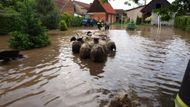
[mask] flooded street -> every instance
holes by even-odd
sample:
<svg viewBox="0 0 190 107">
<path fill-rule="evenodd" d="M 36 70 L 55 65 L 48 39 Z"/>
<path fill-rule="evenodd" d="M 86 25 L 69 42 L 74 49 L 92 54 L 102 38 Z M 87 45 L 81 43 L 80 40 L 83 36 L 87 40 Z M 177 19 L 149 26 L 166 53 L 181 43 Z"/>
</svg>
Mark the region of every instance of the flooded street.
<svg viewBox="0 0 190 107">
<path fill-rule="evenodd" d="M 106 63 L 94 63 L 90 60 L 81 60 L 78 55 L 72 55 L 70 39 L 74 34 L 71 30 L 67 32 L 51 31 L 49 32 L 52 42 L 51 46 L 44 48 L 30 50 L 20 52 L 27 57 L 17 61 L 13 61 L 6 64 L 1 63 L 0 68 L 0 107 L 77 107 L 102 107 L 107 105 L 113 96 L 122 93 L 127 93 L 134 104 L 135 103 L 140 103 L 140 107 L 174 107 L 174 98 L 180 86 L 190 55 L 190 34 L 174 28 L 162 27 L 162 29 L 158 29 L 155 27 L 147 26 L 145 27 L 141 27 L 136 31 L 127 31 L 123 29 L 116 28 L 109 31 L 108 33 L 113 41 L 116 43 L 117 49 L 116 54 L 108 57 Z M 0 49 L 8 49 L 8 36 L 2 36 L 0 39 Z"/>
</svg>

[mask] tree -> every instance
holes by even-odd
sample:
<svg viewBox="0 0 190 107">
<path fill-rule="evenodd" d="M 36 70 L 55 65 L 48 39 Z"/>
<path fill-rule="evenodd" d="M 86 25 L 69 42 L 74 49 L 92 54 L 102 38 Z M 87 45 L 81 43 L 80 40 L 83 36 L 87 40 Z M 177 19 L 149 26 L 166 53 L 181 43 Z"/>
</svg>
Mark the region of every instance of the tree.
<svg viewBox="0 0 190 107">
<path fill-rule="evenodd" d="M 49 29 L 54 29 L 58 28 L 59 20 L 60 17 L 58 12 L 57 9 L 56 9 L 54 4 L 52 0 L 35 0 L 35 4 L 34 7 L 36 10 L 36 12 L 38 16 L 42 22 L 42 25 L 47 27 Z"/>
<path fill-rule="evenodd" d="M 29 5 L 32 5 L 32 2 L 27 1 L 29 0 L 24 0 L 24 2 L 18 2 L 19 8 L 18 7 L 19 13 L 20 15 L 15 19 L 16 21 L 15 26 L 17 26 L 17 30 L 11 33 L 10 32 L 11 37 L 10 42 L 10 46 L 13 48 L 24 50 L 26 49 L 37 48 L 46 46 L 50 44 L 49 37 L 48 37 L 46 29 L 41 25 L 41 22 L 34 12 L 34 9 Z"/>
<path fill-rule="evenodd" d="M 175 0 L 172 4 L 170 8 L 172 11 L 176 12 L 178 16 L 183 15 L 184 15 L 188 12 L 190 12 L 190 0 Z"/>
</svg>

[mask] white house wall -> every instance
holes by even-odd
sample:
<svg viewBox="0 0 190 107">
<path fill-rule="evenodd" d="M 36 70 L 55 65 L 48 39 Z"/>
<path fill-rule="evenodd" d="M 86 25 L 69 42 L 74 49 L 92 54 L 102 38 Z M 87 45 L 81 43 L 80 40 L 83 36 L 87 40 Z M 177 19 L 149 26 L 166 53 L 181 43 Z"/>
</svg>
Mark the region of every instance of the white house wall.
<svg viewBox="0 0 190 107">
<path fill-rule="evenodd" d="M 158 18 L 158 14 L 153 12 L 152 11 L 151 18 L 151 24 L 154 25 L 158 25 L 159 22 L 159 20 L 161 25 L 165 25 L 172 26 L 174 23 L 174 18 L 171 19 L 172 20 L 166 21 L 162 21 Z M 174 17 L 174 15 L 172 16 Z"/>
<path fill-rule="evenodd" d="M 140 17 L 142 17 L 141 9 L 144 7 L 140 7 L 132 10 L 127 11 L 127 17 L 132 20 L 136 21 L 137 16 Z"/>
</svg>

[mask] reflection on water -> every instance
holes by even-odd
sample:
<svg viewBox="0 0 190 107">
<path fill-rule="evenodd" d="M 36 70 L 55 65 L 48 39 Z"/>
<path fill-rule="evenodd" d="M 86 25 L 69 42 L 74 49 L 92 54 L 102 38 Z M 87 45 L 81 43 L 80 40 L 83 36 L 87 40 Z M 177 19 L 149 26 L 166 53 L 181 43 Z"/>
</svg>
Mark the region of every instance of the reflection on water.
<svg viewBox="0 0 190 107">
<path fill-rule="evenodd" d="M 139 102 L 141 107 L 152 107 L 156 106 L 163 107 L 173 107 L 173 100 L 180 86 L 185 69 L 189 59 L 190 51 L 190 34 L 176 29 L 164 27 L 160 29 L 153 27 L 142 27 L 135 31 L 128 31 L 120 29 L 114 30 L 110 30 L 109 34 L 112 40 L 115 41 L 117 48 L 117 52 L 110 54 L 105 63 L 95 63 L 90 60 L 81 60 L 78 55 L 71 54 L 71 44 L 69 41 L 70 37 L 74 35 L 73 30 L 67 32 L 51 31 L 48 33 L 51 35 L 52 45 L 49 47 L 20 52 L 26 56 L 26 59 L 15 61 L 0 65 L 0 106 L 17 107 L 39 107 L 43 106 L 48 107 L 79 107 L 77 106 L 86 107 L 102 107 L 108 104 L 108 103 L 113 96 L 118 93 L 128 93 L 133 102 Z M 9 37 L 0 37 L 0 48 L 5 49 L 9 47 L 7 42 Z"/>
</svg>

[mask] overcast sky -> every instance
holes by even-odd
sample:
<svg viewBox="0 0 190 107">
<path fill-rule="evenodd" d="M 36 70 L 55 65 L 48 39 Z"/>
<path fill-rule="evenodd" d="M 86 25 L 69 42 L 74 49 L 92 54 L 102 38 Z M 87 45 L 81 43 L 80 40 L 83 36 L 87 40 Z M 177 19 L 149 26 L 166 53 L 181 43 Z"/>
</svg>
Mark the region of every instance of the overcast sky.
<svg viewBox="0 0 190 107">
<path fill-rule="evenodd" d="M 111 5 L 112 5 L 114 9 L 126 9 L 124 10 L 129 9 L 139 6 L 134 3 L 130 3 L 133 4 L 131 6 L 125 5 L 124 4 L 125 1 L 128 1 L 126 0 L 111 0 L 109 1 Z M 83 2 L 88 3 L 88 4 L 93 2 L 95 0 L 77 0 L 75 1 L 79 1 Z M 140 3 L 143 4 L 144 4 L 144 0 L 140 0 Z M 174 1 L 175 0 L 168 0 L 170 3 Z M 148 3 L 152 0 L 147 0 L 147 4 Z"/>
</svg>

